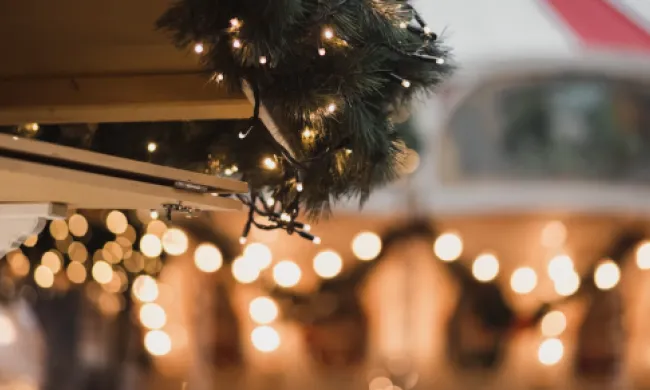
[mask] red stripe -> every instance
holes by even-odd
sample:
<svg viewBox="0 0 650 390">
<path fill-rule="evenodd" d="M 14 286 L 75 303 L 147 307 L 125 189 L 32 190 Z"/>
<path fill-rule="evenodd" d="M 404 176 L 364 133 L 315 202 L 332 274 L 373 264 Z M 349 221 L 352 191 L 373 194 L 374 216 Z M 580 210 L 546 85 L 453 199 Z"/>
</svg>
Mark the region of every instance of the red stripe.
<svg viewBox="0 0 650 390">
<path fill-rule="evenodd" d="M 606 0 L 545 0 L 563 20 L 567 23 L 587 47 L 601 47 L 616 49 L 627 49 L 641 51 L 650 51 L 650 34 L 625 15 Z"/>
</svg>

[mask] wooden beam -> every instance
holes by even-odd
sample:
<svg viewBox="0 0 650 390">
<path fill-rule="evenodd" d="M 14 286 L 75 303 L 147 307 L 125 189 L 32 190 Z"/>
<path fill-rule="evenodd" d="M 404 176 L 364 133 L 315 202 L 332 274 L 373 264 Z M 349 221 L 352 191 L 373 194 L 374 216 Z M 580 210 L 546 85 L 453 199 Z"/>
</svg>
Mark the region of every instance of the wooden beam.
<svg viewBox="0 0 650 390">
<path fill-rule="evenodd" d="M 193 73 L 187 74 L 99 76 L 32 78 L 20 78 L 0 80 L 0 125 L 12 125 L 30 122 L 47 123 L 86 123 L 230 119 L 243 119 L 252 116 L 252 106 L 243 94 L 235 95 L 229 93 L 214 83 L 209 83 L 204 75 Z"/>
</svg>

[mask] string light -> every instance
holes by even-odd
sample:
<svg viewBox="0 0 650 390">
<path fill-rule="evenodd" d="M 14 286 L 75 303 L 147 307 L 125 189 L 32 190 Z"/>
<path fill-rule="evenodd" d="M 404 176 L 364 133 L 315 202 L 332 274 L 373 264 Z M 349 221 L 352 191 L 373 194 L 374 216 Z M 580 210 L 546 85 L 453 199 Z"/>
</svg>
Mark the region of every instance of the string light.
<svg viewBox="0 0 650 390">
<path fill-rule="evenodd" d="M 314 244 L 319 245 L 321 244 L 321 238 L 316 236 L 315 236 L 312 241 Z"/>
<path fill-rule="evenodd" d="M 221 251 L 214 245 L 210 243 L 202 243 L 195 249 L 194 256 L 194 262 L 197 268 L 202 272 L 211 273 L 215 272 L 220 269 L 223 263 L 223 257 Z"/>
<path fill-rule="evenodd" d="M 87 273 L 85 267 L 80 263 L 75 261 L 71 261 L 67 268 L 66 273 L 68 278 L 72 283 L 80 284 L 84 283 L 87 277 Z"/>
<path fill-rule="evenodd" d="M 235 39 L 232 44 L 234 48 L 241 48 L 241 41 L 239 39 Z"/>
<path fill-rule="evenodd" d="M 512 289 L 515 293 L 523 295 L 529 293 L 533 291 L 537 284 L 537 276 L 535 272 L 532 268 L 528 267 L 521 267 L 514 271 L 511 277 L 510 283 Z"/>
<path fill-rule="evenodd" d="M 276 320 L 279 311 L 277 305 L 271 298 L 267 297 L 257 297 L 250 302 L 249 307 L 249 313 L 251 317 L 256 323 L 261 324 L 268 324 Z"/>
<path fill-rule="evenodd" d="M 575 271 L 571 271 L 554 280 L 554 287 L 557 294 L 561 296 L 567 297 L 573 295 L 579 289 L 580 283 L 580 279 L 579 275 Z"/>
<path fill-rule="evenodd" d="M 281 220 L 285 222 L 287 222 L 291 221 L 291 217 L 286 213 L 282 213 L 280 217 Z"/>
<path fill-rule="evenodd" d="M 352 250 L 354 254 L 359 260 L 366 261 L 374 260 L 381 252 L 382 246 L 381 238 L 376 234 L 372 232 L 359 232 L 354 238 L 352 242 Z"/>
<path fill-rule="evenodd" d="M 234 260 L 232 264 L 231 269 L 233 276 L 238 282 L 246 284 L 254 282 L 259 277 L 260 271 L 259 267 L 256 265 L 254 260 L 246 257 L 239 257 Z"/>
<path fill-rule="evenodd" d="M 269 170 L 273 170 L 277 168 L 277 164 L 274 159 L 270 158 L 271 157 L 267 157 L 263 160 L 263 164 L 265 168 Z"/>
<path fill-rule="evenodd" d="M 251 341 L 254 347 L 261 352 L 267 353 L 275 351 L 279 347 L 281 342 L 280 337 L 277 331 L 273 328 L 267 325 L 263 325 L 256 328 L 251 332 Z"/>
<path fill-rule="evenodd" d="M 147 150 L 151 153 L 155 152 L 157 149 L 157 144 L 154 142 L 149 142 L 147 146 Z"/>
<path fill-rule="evenodd" d="M 650 242 L 647 241 L 640 244 L 636 251 L 636 263 L 640 270 L 646 270 L 650 269 Z"/>
<path fill-rule="evenodd" d="M 162 356 L 166 355 L 170 352 L 172 347 L 172 343 L 171 339 L 168 334 L 161 330 L 150 330 L 145 336 L 144 343 L 145 347 L 150 354 L 156 356 Z"/>
<path fill-rule="evenodd" d="M 272 198 L 268 198 L 266 202 L 268 207 L 273 207 L 275 204 L 275 200 Z"/>
<path fill-rule="evenodd" d="M 546 337 L 557 337 L 561 335 L 566 329 L 567 323 L 566 316 L 560 311 L 552 311 L 544 316 L 541 322 L 541 330 L 542 334 Z"/>
<path fill-rule="evenodd" d="M 224 76 L 223 73 L 218 73 L 215 77 L 216 81 L 219 82 L 223 81 L 224 80 Z"/>
<path fill-rule="evenodd" d="M 199 54 L 203 53 L 204 49 L 204 45 L 201 43 L 196 43 L 194 47 L 194 49 L 195 53 Z"/>
<path fill-rule="evenodd" d="M 336 108 L 336 104 L 332 103 L 331 103 L 327 106 L 327 110 L 329 113 L 333 113 L 335 112 L 337 107 Z"/>
<path fill-rule="evenodd" d="M 69 218 L 68 222 L 69 230 L 72 235 L 76 237 L 83 237 L 87 234 L 89 226 L 87 220 L 83 215 L 79 214 L 74 214 Z"/>
<path fill-rule="evenodd" d="M 39 131 L 40 127 L 38 123 L 29 123 L 25 125 L 24 124 L 24 129 L 34 133 Z"/>
<path fill-rule="evenodd" d="M 323 37 L 328 40 L 332 39 L 334 37 L 334 33 L 332 29 L 330 28 L 325 28 L 323 31 Z"/>
<path fill-rule="evenodd" d="M 273 271 L 273 277 L 275 281 L 279 286 L 287 288 L 292 287 L 298 284 L 302 276 L 302 272 L 299 266 L 294 262 L 287 260 L 278 263 L 274 266 Z"/>
<path fill-rule="evenodd" d="M 488 282 L 494 280 L 498 274 L 499 270 L 499 264 L 498 260 L 494 255 L 486 253 L 478 256 L 474 261 L 472 266 L 472 270 L 474 277 L 478 280 L 482 282 Z"/>
<path fill-rule="evenodd" d="M 325 48 L 319 48 L 318 50 L 318 54 L 321 56 L 325 56 L 326 52 Z"/>
<path fill-rule="evenodd" d="M 155 279 L 148 275 L 139 275 L 134 281 L 132 290 L 134 295 L 139 301 L 144 302 L 153 302 L 158 298 L 159 294 L 159 290 L 158 285 Z"/>
<path fill-rule="evenodd" d="M 259 59 L 259 63 L 262 64 L 266 64 L 267 62 L 267 57 L 265 56 L 260 56 Z"/>
<path fill-rule="evenodd" d="M 233 29 L 237 29 L 240 28 L 241 24 L 240 20 L 236 18 L 234 18 L 230 20 L 230 24 Z"/>
<path fill-rule="evenodd" d="M 409 80 L 404 79 L 403 81 L 402 79 L 401 85 L 405 88 L 410 88 L 411 84 Z"/>
<path fill-rule="evenodd" d="M 437 58 L 436 61 L 437 64 L 443 64 L 445 63 L 445 59 L 443 58 Z"/>
<path fill-rule="evenodd" d="M 324 279 L 330 279 L 336 277 L 341 271 L 343 266 L 343 262 L 341 256 L 337 253 L 333 251 L 329 250 L 327 251 L 323 251 L 319 253 L 314 257 L 313 262 L 313 268 L 317 275 Z"/>
<path fill-rule="evenodd" d="M 311 230 L 311 225 L 307 224 L 304 224 L 303 227 L 303 231 L 308 232 L 312 231 Z"/>
<path fill-rule="evenodd" d="M 125 215 L 121 212 L 116 210 L 112 210 L 108 215 L 106 219 L 106 224 L 109 231 L 117 235 L 122 234 L 127 230 L 128 224 L 128 220 Z"/>
<path fill-rule="evenodd" d="M 423 28 L 423 32 L 427 35 L 430 35 L 431 34 L 431 30 L 428 26 L 424 26 Z"/>
<path fill-rule="evenodd" d="M 139 317 L 140 321 L 144 327 L 148 328 L 153 330 L 160 329 L 166 324 L 167 320 L 167 316 L 164 309 L 160 305 L 153 303 L 147 303 L 141 307 L 139 313 Z"/>
<path fill-rule="evenodd" d="M 272 253 L 268 246 L 262 243 L 251 243 L 245 248 L 243 252 L 243 256 L 255 263 L 257 267 L 261 270 L 268 268 L 272 262 Z"/>
<path fill-rule="evenodd" d="M 184 231 L 176 228 L 171 228 L 166 231 L 163 235 L 161 240 L 162 246 L 165 252 L 171 255 L 175 256 L 179 256 L 186 252 L 188 245 L 188 238 Z"/>
<path fill-rule="evenodd" d="M 406 22 L 401 22 L 399 25 L 400 28 L 405 29 L 406 29 L 408 25 L 407 24 Z"/>
<path fill-rule="evenodd" d="M 619 268 L 617 264 L 610 260 L 605 260 L 598 265 L 594 274 L 594 281 L 597 287 L 602 290 L 609 290 L 613 288 L 617 285 L 620 280 L 621 273 Z"/>
<path fill-rule="evenodd" d="M 459 235 L 449 232 L 451 233 L 445 233 L 441 235 L 435 240 L 433 249 L 435 254 L 439 259 L 443 261 L 448 262 L 454 261 L 458 259 L 462 253 L 463 248 L 463 244 L 462 240 Z"/>
<path fill-rule="evenodd" d="M 159 218 L 159 215 L 158 211 L 154 210 L 153 209 L 150 213 L 150 217 L 155 220 Z"/>
<path fill-rule="evenodd" d="M 313 138 L 315 134 L 314 135 L 314 131 L 309 128 L 305 128 L 302 133 L 302 138 L 305 140 L 309 140 Z"/>
<path fill-rule="evenodd" d="M 156 235 L 148 233 L 143 236 L 140 241 L 140 249 L 143 254 L 147 257 L 151 258 L 155 258 L 161 254 L 163 249 L 162 244 L 160 240 Z"/>
<path fill-rule="evenodd" d="M 246 244 L 247 240 L 247 238 L 242 236 L 242 237 L 239 238 L 239 243 L 242 245 Z"/>
<path fill-rule="evenodd" d="M 544 365 L 548 366 L 552 366 L 560 362 L 564 354 L 564 347 L 562 343 L 559 339 L 555 338 L 551 338 L 542 342 L 538 350 L 538 358 L 540 362 Z"/>
<path fill-rule="evenodd" d="M 104 261 L 98 261 L 93 265 L 92 270 L 92 276 L 98 283 L 103 284 L 108 284 L 113 278 L 113 271 L 111 265 Z"/>
<path fill-rule="evenodd" d="M 350 149 L 345 149 L 345 152 L 348 157 L 350 155 L 354 152 Z"/>
<path fill-rule="evenodd" d="M 302 183 L 300 182 L 299 181 L 296 185 L 296 189 L 298 192 L 302 192 L 304 188 Z"/>
<path fill-rule="evenodd" d="M 560 279 L 566 274 L 575 273 L 574 268 L 574 264 L 572 260 L 569 256 L 562 254 L 554 257 L 549 261 L 548 270 L 548 274 L 551 279 L 555 281 Z"/>
<path fill-rule="evenodd" d="M 34 280 L 37 285 L 42 288 L 49 288 L 53 286 L 54 280 L 54 275 L 50 268 L 43 265 L 38 265 L 34 271 Z"/>
</svg>

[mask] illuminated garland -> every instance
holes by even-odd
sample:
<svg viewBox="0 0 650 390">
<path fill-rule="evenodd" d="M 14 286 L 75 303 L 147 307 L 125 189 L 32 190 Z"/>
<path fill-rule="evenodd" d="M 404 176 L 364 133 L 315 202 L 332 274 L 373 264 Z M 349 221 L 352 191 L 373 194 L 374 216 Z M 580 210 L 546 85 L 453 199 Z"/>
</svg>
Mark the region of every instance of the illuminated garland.
<svg viewBox="0 0 650 390">
<path fill-rule="evenodd" d="M 295 232 L 308 239 L 314 240 L 295 220 L 302 205 L 311 216 L 329 210 L 330 201 L 359 196 L 364 201 L 373 189 L 395 179 L 403 142 L 402 135 L 394 129 L 394 119 L 419 91 L 427 92 L 439 84 L 452 69 L 446 62 L 447 52 L 417 12 L 404 0 L 236 0 L 180 0 L 159 19 L 158 27 L 169 32 L 180 49 L 194 48 L 215 83 L 222 83 L 236 91 L 245 86 L 250 92 L 254 102 L 254 113 L 238 138 L 244 142 L 249 136 L 259 138 L 271 152 L 257 161 L 258 167 L 279 172 L 280 179 L 268 180 L 245 168 L 237 167 L 243 179 L 251 184 L 253 192 L 246 202 L 251 212 L 242 238 L 243 242 L 251 226 Z M 272 193 L 276 213 L 254 206 L 263 192 Z M 272 217 L 272 224 L 263 227 L 253 220 L 255 216 Z M 270 129 L 271 137 L 262 129 L 271 119 L 278 129 Z"/>
</svg>

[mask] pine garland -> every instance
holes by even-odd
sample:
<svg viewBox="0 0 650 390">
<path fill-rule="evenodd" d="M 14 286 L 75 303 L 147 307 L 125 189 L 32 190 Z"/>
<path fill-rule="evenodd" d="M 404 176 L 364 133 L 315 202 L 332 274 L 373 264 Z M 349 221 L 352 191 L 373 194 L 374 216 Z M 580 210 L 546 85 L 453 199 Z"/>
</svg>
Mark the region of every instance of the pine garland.
<svg viewBox="0 0 650 390">
<path fill-rule="evenodd" d="M 179 0 L 160 17 L 157 27 L 168 32 L 180 49 L 194 49 L 214 81 L 238 92 L 244 84 L 251 86 L 255 101 L 255 112 L 246 129 L 239 134 L 242 140 L 255 139 L 273 161 L 269 166 L 279 174 L 272 180 L 253 171 L 263 169 L 265 159 L 255 161 L 251 170 L 241 170 L 243 178 L 251 184 L 254 194 L 249 203 L 263 191 L 270 193 L 293 223 L 299 205 L 314 217 L 328 211 L 332 201 L 357 197 L 363 202 L 372 190 L 396 178 L 402 137 L 395 129 L 392 118 L 396 110 L 405 106 L 420 92 L 431 92 L 452 70 L 446 59 L 449 54 L 406 0 Z M 273 137 L 264 129 L 260 119 L 260 106 L 264 107 L 278 126 L 279 134 Z"/>
</svg>

